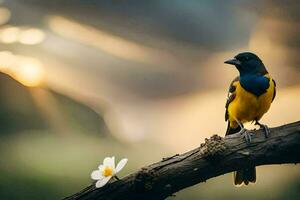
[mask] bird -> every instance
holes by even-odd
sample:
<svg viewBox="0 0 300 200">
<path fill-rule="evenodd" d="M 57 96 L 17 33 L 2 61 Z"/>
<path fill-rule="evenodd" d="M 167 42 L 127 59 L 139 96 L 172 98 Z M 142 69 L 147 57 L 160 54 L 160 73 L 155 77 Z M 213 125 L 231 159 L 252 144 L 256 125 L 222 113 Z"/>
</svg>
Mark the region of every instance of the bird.
<svg viewBox="0 0 300 200">
<path fill-rule="evenodd" d="M 225 114 L 225 121 L 228 121 L 228 124 L 225 136 L 238 133 L 245 139 L 247 144 L 251 143 L 251 136 L 254 134 L 249 130 L 245 129 L 243 123 L 250 122 L 254 123 L 264 130 L 265 137 L 268 138 L 270 131 L 268 126 L 259 122 L 262 117 L 269 109 L 276 95 L 276 83 L 270 75 L 261 59 L 255 54 L 251 52 L 243 52 L 238 54 L 232 59 L 225 61 L 225 64 L 233 65 L 238 70 L 239 74 L 231 83 L 229 89 L 225 106 L 226 109 Z M 234 172 L 234 185 L 238 186 L 245 185 L 256 182 L 256 170 L 254 165 L 250 165 L 245 168 Z"/>
</svg>

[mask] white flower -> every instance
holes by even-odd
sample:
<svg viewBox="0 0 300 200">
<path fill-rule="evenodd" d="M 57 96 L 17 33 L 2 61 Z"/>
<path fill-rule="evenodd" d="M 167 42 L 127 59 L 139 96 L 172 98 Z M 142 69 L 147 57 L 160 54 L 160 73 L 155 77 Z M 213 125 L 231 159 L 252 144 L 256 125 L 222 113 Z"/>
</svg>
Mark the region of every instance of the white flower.
<svg viewBox="0 0 300 200">
<path fill-rule="evenodd" d="M 98 180 L 96 183 L 96 188 L 98 188 L 102 187 L 114 176 L 125 166 L 128 160 L 127 158 L 122 159 L 117 165 L 115 168 L 115 157 L 107 157 L 103 160 L 103 164 L 100 165 L 98 170 L 93 171 L 91 174 L 91 178 L 94 180 Z"/>
</svg>

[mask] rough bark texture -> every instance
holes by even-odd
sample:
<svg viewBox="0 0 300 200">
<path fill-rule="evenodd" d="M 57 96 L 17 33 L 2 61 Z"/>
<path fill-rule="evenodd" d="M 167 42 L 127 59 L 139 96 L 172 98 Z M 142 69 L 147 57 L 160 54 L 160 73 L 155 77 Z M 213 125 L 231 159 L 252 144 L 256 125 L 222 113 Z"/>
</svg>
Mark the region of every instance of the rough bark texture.
<svg viewBox="0 0 300 200">
<path fill-rule="evenodd" d="M 129 175 L 120 180 L 117 180 L 108 184 L 102 188 L 96 189 L 93 184 L 82 191 L 64 199 L 66 200 L 86 200 L 107 199 L 111 200 L 118 199 L 135 199 L 137 200 L 164 199 L 178 191 L 201 182 L 203 182 L 210 178 L 225 174 L 242 168 L 251 165 L 255 166 L 271 164 L 300 163 L 300 121 L 271 129 L 270 137 L 266 139 L 262 130 L 253 131 L 254 133 L 251 144 L 246 144 L 242 137 L 237 134 L 232 135 L 225 138 L 215 135 L 208 139 L 197 148 L 181 155 L 175 155 L 143 168 L 137 172 Z"/>
</svg>

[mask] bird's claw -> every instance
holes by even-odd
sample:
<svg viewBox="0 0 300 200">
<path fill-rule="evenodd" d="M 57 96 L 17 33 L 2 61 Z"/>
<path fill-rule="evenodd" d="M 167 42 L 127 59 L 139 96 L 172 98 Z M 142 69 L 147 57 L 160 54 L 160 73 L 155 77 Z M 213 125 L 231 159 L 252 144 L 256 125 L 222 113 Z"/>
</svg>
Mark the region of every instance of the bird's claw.
<svg viewBox="0 0 300 200">
<path fill-rule="evenodd" d="M 263 129 L 264 131 L 265 137 L 268 138 L 270 134 L 270 130 L 267 125 L 263 124 L 261 124 L 258 122 L 256 122 L 256 125 L 259 125 L 260 129 Z"/>
<path fill-rule="evenodd" d="M 268 138 L 270 134 L 270 130 L 267 125 L 262 124 L 261 123 L 260 128 L 264 129 L 264 133 L 266 138 Z"/>
<path fill-rule="evenodd" d="M 250 144 L 252 142 L 252 138 L 253 134 L 252 132 L 248 130 L 243 128 L 239 133 L 241 134 L 241 135 L 245 140 L 247 144 Z"/>
</svg>

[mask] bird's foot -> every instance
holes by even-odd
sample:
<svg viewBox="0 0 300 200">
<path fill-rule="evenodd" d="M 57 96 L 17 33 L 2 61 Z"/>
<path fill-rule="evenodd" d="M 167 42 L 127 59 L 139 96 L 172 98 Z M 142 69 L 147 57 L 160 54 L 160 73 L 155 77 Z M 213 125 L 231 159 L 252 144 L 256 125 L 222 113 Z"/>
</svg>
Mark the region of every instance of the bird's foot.
<svg viewBox="0 0 300 200">
<path fill-rule="evenodd" d="M 240 133 L 241 135 L 245 140 L 247 144 L 250 144 L 252 140 L 253 133 L 250 131 L 244 128 L 243 128 L 239 131 L 239 135 Z"/>
<path fill-rule="evenodd" d="M 256 125 L 259 125 L 260 129 L 263 129 L 264 131 L 265 137 L 268 138 L 270 134 L 270 130 L 267 125 L 263 124 L 261 124 L 258 122 L 256 122 Z"/>
<path fill-rule="evenodd" d="M 264 129 L 265 137 L 268 138 L 270 134 L 270 130 L 267 125 L 261 124 L 260 128 Z"/>
</svg>

